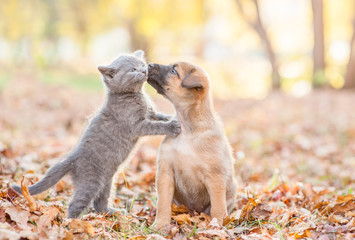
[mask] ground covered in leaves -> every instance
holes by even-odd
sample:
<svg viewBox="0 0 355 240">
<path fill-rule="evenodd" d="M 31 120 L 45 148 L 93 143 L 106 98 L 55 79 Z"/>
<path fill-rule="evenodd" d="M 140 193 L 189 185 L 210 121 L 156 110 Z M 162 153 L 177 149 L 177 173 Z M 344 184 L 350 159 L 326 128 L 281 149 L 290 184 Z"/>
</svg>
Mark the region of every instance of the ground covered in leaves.
<svg viewBox="0 0 355 240">
<path fill-rule="evenodd" d="M 47 86 L 19 77 L 17 81 L 9 84 L 0 94 L 0 239 L 191 239 L 330 239 L 355 239 L 355 199 L 354 195 L 355 179 L 355 94 L 351 92 L 318 91 L 303 98 L 294 98 L 275 93 L 263 100 L 215 100 L 215 106 L 224 123 L 227 135 L 234 149 L 236 158 L 235 169 L 238 186 L 237 201 L 233 212 L 226 218 L 222 227 L 207 215 L 188 212 L 184 207 L 173 206 L 173 214 L 170 231 L 167 235 L 161 235 L 148 227 L 154 222 L 156 211 L 156 197 L 154 185 L 156 168 L 155 160 L 161 137 L 147 137 L 131 161 L 117 175 L 115 192 L 112 201 L 123 213 L 110 217 L 88 211 L 80 219 L 70 220 L 66 218 L 67 207 L 73 190 L 70 178 L 66 176 L 54 187 L 40 195 L 32 196 L 18 196 L 8 187 L 13 181 L 23 185 L 23 189 L 42 178 L 47 169 L 73 148 L 85 126 L 88 118 L 100 104 L 103 98 L 100 93 L 82 93 L 62 87 Z M 173 110 L 166 101 L 158 99 L 158 108 L 164 111 Z"/>
</svg>

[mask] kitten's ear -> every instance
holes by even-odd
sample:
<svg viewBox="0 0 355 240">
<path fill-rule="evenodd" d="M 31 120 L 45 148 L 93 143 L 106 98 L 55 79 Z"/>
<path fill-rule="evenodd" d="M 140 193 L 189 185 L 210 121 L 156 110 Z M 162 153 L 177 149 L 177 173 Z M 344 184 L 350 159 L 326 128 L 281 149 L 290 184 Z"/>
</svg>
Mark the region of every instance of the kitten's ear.
<svg viewBox="0 0 355 240">
<path fill-rule="evenodd" d="M 135 56 L 143 59 L 144 57 L 144 51 L 142 50 L 137 50 L 132 54 Z"/>
<path fill-rule="evenodd" d="M 113 78 L 114 75 L 117 70 L 115 67 L 107 66 L 98 66 L 98 69 L 103 76 Z"/>
</svg>

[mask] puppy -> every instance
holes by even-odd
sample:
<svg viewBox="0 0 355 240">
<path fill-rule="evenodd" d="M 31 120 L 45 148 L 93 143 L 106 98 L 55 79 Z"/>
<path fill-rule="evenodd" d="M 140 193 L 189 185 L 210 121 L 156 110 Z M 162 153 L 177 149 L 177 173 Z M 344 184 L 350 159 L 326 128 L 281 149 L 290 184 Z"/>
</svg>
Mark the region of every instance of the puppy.
<svg viewBox="0 0 355 240">
<path fill-rule="evenodd" d="M 232 209 L 235 201 L 236 184 L 234 180 L 233 157 L 230 145 L 224 133 L 223 125 L 214 111 L 210 91 L 209 77 L 203 69 L 195 65 L 183 61 L 169 65 L 149 64 L 148 83 L 154 87 L 158 92 L 171 101 L 175 108 L 181 127 L 181 133 L 176 137 L 166 137 L 161 144 L 157 162 L 157 169 L 156 184 L 158 197 L 157 206 L 157 213 L 154 228 L 160 230 L 170 224 L 171 218 L 171 205 L 173 201 L 178 205 L 184 204 L 190 211 L 203 212 L 210 215 L 218 220 L 219 224 L 223 224 L 223 220 Z"/>
</svg>

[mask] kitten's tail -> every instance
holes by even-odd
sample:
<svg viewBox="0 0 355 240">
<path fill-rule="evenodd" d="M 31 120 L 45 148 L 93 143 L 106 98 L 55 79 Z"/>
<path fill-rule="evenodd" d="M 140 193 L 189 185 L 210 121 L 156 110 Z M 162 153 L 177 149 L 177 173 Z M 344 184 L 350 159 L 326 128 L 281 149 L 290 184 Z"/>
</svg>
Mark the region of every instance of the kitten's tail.
<svg viewBox="0 0 355 240">
<path fill-rule="evenodd" d="M 30 195 L 35 195 L 40 193 L 46 190 L 54 185 L 72 169 L 74 159 L 69 156 L 66 160 L 63 161 L 58 163 L 49 169 L 44 178 L 35 184 L 31 186 L 28 187 Z M 13 189 L 18 193 L 22 193 L 21 188 L 22 187 L 16 184 L 12 184 L 11 187 Z"/>
</svg>

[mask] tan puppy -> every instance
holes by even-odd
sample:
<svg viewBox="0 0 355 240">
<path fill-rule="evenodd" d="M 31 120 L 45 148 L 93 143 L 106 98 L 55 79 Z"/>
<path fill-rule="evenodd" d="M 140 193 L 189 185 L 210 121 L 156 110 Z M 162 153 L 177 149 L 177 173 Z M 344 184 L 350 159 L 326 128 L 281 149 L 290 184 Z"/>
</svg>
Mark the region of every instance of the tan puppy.
<svg viewBox="0 0 355 240">
<path fill-rule="evenodd" d="M 167 66 L 155 64 L 149 64 L 149 75 L 148 82 L 161 94 L 173 103 L 179 120 L 181 124 L 181 134 L 175 138 L 167 136 L 162 143 L 157 161 L 158 167 L 156 181 L 158 195 L 157 214 L 154 227 L 159 229 L 170 224 L 171 218 L 171 205 L 173 201 L 178 205 L 183 204 L 191 211 L 204 212 L 216 218 L 221 225 L 223 220 L 232 209 L 235 199 L 236 184 L 233 178 L 234 173 L 232 151 L 224 132 L 222 123 L 214 112 L 209 89 L 209 77 L 203 69 L 195 65 L 183 61 Z"/>
</svg>

